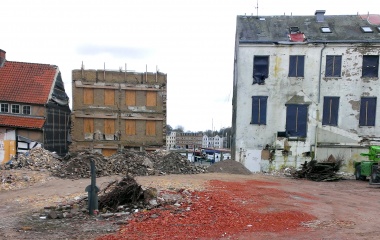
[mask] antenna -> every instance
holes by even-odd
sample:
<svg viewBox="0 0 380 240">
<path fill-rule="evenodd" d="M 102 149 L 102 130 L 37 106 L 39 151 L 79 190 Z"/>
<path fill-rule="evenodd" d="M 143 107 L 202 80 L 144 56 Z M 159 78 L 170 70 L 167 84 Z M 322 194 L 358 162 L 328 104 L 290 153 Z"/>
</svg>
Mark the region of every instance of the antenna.
<svg viewBox="0 0 380 240">
<path fill-rule="evenodd" d="M 258 17 L 258 10 L 259 8 L 258 4 L 258 0 L 257 0 L 257 4 L 255 8 L 257 12 L 257 19 Z"/>
</svg>

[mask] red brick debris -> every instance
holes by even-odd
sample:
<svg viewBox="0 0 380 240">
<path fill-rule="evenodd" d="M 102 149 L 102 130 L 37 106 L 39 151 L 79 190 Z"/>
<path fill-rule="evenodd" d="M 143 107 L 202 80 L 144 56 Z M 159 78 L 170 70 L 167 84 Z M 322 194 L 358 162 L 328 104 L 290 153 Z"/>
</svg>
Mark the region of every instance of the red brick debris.
<svg viewBox="0 0 380 240">
<path fill-rule="evenodd" d="M 192 192 L 188 204 L 184 203 L 179 207 L 169 206 L 163 209 L 155 209 L 140 213 L 117 233 L 112 235 L 107 235 L 97 239 L 102 240 L 131 239 L 166 239 L 217 239 L 222 238 L 229 239 L 242 234 L 260 232 L 307 231 L 306 227 L 302 227 L 301 223 L 311 221 L 317 219 L 312 215 L 301 211 L 300 207 L 292 207 L 290 203 L 294 202 L 293 193 L 287 192 L 275 187 L 281 184 L 262 181 L 251 180 L 243 182 L 229 182 L 214 180 L 209 182 L 208 190 L 200 192 Z M 308 199 L 312 199 L 312 197 L 296 193 L 297 196 Z"/>
</svg>

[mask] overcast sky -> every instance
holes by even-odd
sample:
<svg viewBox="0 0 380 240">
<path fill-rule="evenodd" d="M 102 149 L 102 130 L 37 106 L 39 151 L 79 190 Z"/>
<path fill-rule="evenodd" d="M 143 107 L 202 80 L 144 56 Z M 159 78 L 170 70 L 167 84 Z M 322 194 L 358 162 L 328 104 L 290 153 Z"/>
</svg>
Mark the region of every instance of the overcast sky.
<svg viewBox="0 0 380 240">
<path fill-rule="evenodd" d="M 83 60 L 85 69 L 103 69 L 104 63 L 107 70 L 118 70 L 127 64 L 127 70 L 144 72 L 147 65 L 148 72 L 155 72 L 157 68 L 168 75 L 167 112 L 167 123 L 173 127 L 183 126 L 186 131 L 202 131 L 215 128 L 231 127 L 232 105 L 233 57 L 236 20 L 237 15 L 251 14 L 264 16 L 271 15 L 314 15 L 315 10 L 326 10 L 326 15 L 355 14 L 380 14 L 380 0 L 348 1 L 337 1 L 325 0 L 311 1 L 289 0 L 259 0 L 257 9 L 257 0 L 106 0 L 0 0 L 0 48 L 7 52 L 7 60 L 14 61 L 53 64 L 60 68 L 68 96 L 72 99 L 71 78 L 71 70 L 80 68 Z"/>
</svg>

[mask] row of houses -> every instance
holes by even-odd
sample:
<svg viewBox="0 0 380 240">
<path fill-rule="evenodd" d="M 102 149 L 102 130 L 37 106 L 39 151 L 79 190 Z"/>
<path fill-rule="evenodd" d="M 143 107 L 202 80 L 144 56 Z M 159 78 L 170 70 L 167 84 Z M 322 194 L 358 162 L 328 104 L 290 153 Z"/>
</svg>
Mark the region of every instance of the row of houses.
<svg viewBox="0 0 380 240">
<path fill-rule="evenodd" d="M 6 162 L 14 156 L 39 146 L 63 156 L 69 151 L 88 150 L 108 156 L 124 149 L 151 150 L 164 147 L 166 139 L 166 95 L 167 75 L 158 71 L 154 73 L 141 73 L 124 71 L 96 70 L 87 70 L 83 68 L 72 71 L 72 84 L 73 102 L 71 111 L 69 104 L 69 98 L 66 93 L 59 68 L 56 65 L 10 61 L 6 60 L 6 52 L 0 49 L 0 162 Z"/>
<path fill-rule="evenodd" d="M 226 138 L 216 135 L 210 137 L 202 133 L 185 133 L 173 131 L 166 136 L 166 149 L 190 149 L 213 148 L 218 149 L 222 148 L 226 148 L 227 146 Z"/>
</svg>

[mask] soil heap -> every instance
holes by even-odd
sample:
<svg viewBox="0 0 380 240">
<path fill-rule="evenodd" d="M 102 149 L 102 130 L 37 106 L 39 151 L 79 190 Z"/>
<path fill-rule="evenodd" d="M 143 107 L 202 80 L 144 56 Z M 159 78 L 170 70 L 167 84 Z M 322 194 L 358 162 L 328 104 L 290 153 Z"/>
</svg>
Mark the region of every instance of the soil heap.
<svg viewBox="0 0 380 240">
<path fill-rule="evenodd" d="M 225 173 L 236 174 L 249 175 L 253 173 L 248 169 L 241 163 L 231 159 L 227 160 L 226 160 L 218 162 L 208 167 L 208 172 Z"/>
</svg>

